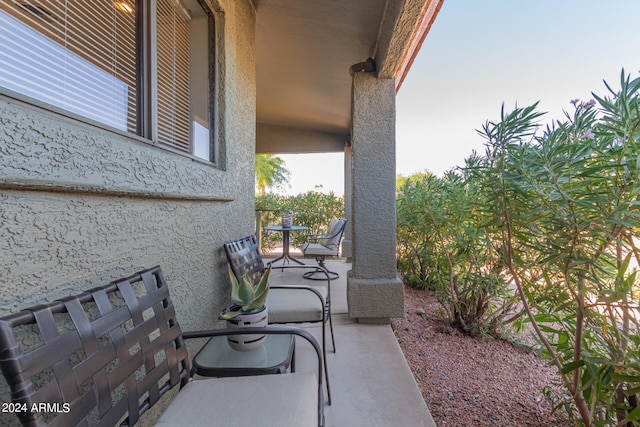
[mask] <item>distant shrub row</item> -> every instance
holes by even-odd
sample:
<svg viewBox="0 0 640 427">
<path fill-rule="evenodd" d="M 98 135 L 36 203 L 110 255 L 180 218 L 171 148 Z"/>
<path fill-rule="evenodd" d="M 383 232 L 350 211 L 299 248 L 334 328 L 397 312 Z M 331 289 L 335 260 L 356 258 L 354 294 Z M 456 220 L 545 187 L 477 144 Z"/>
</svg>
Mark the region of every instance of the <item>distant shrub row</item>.
<svg viewBox="0 0 640 427">
<path fill-rule="evenodd" d="M 331 220 L 344 217 L 344 200 L 332 193 L 326 194 L 313 191 L 293 196 L 285 196 L 270 194 L 256 195 L 256 211 L 260 211 L 262 231 L 261 250 L 265 251 L 273 249 L 277 244 L 282 242 L 282 234 L 278 232 L 269 232 L 264 230 L 265 225 L 281 225 L 281 216 L 284 212 L 293 214 L 293 224 L 308 226 L 308 230 L 292 233 L 290 237 L 292 246 L 300 246 L 305 241 L 304 234 L 324 233 Z"/>
</svg>

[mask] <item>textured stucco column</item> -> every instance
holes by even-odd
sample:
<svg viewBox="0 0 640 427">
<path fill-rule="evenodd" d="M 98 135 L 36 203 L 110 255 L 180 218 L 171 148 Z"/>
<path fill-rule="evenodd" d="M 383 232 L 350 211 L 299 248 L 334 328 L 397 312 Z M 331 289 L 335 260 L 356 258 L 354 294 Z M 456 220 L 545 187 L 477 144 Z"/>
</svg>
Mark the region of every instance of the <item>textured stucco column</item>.
<svg viewBox="0 0 640 427">
<path fill-rule="evenodd" d="M 344 212 L 345 216 L 348 220 L 344 232 L 342 243 L 342 251 L 341 253 L 342 257 L 346 258 L 347 262 L 352 262 L 352 245 L 353 241 L 352 236 L 352 205 L 351 207 L 352 199 L 352 176 L 351 171 L 352 153 L 351 146 L 347 145 L 344 150 L 344 197 Z"/>
<path fill-rule="evenodd" d="M 395 191 L 395 83 L 393 79 L 379 79 L 369 73 L 356 73 L 353 78 L 352 97 L 352 212 L 353 264 L 347 280 L 347 294 L 350 316 L 360 321 L 375 322 L 387 322 L 393 317 L 402 317 L 404 313 L 404 300 L 403 285 L 396 272 L 396 214 Z"/>
</svg>

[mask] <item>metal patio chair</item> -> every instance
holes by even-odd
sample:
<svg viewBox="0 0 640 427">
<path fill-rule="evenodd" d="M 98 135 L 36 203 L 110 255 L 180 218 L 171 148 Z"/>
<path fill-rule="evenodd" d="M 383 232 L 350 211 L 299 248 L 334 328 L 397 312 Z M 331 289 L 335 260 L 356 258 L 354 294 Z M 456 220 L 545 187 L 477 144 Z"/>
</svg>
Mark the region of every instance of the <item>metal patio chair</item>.
<svg viewBox="0 0 640 427">
<path fill-rule="evenodd" d="M 342 238 L 347 221 L 346 219 L 334 219 L 329 225 L 325 234 L 315 234 L 307 235 L 307 241 L 301 247 L 305 257 L 315 256 L 318 265 L 314 271 L 305 272 L 303 275 L 304 278 L 312 280 L 325 280 L 321 276 L 326 270 L 332 279 L 336 279 L 340 276 L 337 272 L 329 271 L 326 267 L 324 262 L 326 257 L 331 256 L 338 257 L 340 242 Z"/>
</svg>

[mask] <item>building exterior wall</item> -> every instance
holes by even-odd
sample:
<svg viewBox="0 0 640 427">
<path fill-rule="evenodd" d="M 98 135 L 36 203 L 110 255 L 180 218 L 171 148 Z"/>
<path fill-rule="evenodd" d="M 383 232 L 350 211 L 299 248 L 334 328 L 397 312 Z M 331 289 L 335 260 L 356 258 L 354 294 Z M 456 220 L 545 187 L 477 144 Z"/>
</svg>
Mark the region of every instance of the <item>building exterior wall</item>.
<svg viewBox="0 0 640 427">
<path fill-rule="evenodd" d="M 217 327 L 219 311 L 229 304 L 229 287 L 223 243 L 253 233 L 256 84 L 255 79 L 255 11 L 250 0 L 208 0 L 217 15 L 217 95 L 219 158 L 217 167 L 146 144 L 137 137 L 104 129 L 24 103 L 16 96 L 0 95 L 0 288 L 0 315 L 18 311 L 29 306 L 83 291 L 158 264 L 162 266 L 182 328 L 188 330 Z M 170 400 L 169 396 L 142 418 L 141 426 L 151 425 Z M 0 396 L 4 402 L 9 399 L 6 382 L 0 377 Z"/>
<path fill-rule="evenodd" d="M 220 309 L 229 302 L 228 277 L 222 243 L 249 234 L 253 231 L 254 205 L 255 99 L 255 12 L 250 0 L 211 0 L 211 4 L 217 12 L 218 52 L 218 129 L 221 159 L 218 166 L 202 163 L 144 143 L 137 137 L 98 127 L 21 102 L 18 96 L 0 95 L 0 315 L 89 288 L 158 264 L 164 269 L 183 330 L 215 326 Z"/>
</svg>

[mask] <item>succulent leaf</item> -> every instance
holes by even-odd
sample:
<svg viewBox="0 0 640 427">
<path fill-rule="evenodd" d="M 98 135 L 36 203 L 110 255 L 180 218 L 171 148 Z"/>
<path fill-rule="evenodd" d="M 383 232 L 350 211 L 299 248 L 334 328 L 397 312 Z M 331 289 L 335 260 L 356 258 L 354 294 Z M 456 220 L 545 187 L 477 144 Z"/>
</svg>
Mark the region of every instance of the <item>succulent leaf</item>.
<svg viewBox="0 0 640 427">
<path fill-rule="evenodd" d="M 220 314 L 219 318 L 223 320 L 230 320 L 240 314 L 246 314 L 258 312 L 264 307 L 269 289 L 269 278 L 271 270 L 271 265 L 268 268 L 256 284 L 252 285 L 248 274 L 244 274 L 239 282 L 229 267 L 229 272 L 231 287 L 231 298 L 233 302 L 238 308 L 234 310 L 229 309 L 225 310 Z"/>
<path fill-rule="evenodd" d="M 241 279 L 239 283 L 239 288 L 238 292 L 239 300 L 236 304 L 244 306 L 249 304 L 254 298 L 254 290 L 249 278 L 248 275 L 244 275 Z"/>
<path fill-rule="evenodd" d="M 219 319 L 224 320 L 230 320 L 243 313 L 241 310 L 231 311 L 233 310 L 225 310 L 220 314 Z"/>
<path fill-rule="evenodd" d="M 272 267 L 270 264 L 267 269 L 258 282 L 255 287 L 255 295 L 258 296 L 264 293 L 268 292 L 269 284 L 269 278 L 271 271 Z"/>
<path fill-rule="evenodd" d="M 239 283 L 230 267 L 228 269 L 230 279 L 231 291 L 231 298 L 234 304 L 236 304 L 240 305 L 243 303 L 240 301 L 239 290 Z"/>
</svg>

